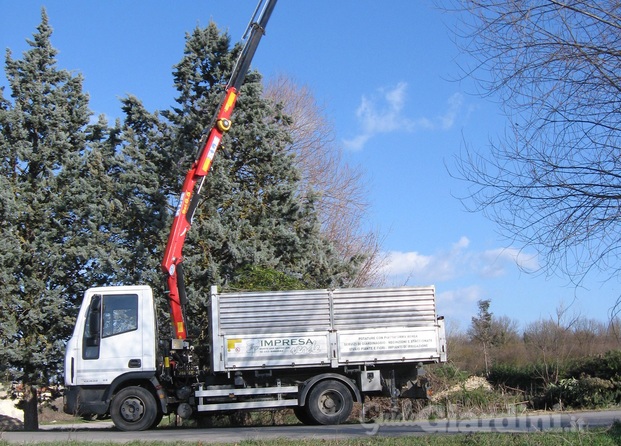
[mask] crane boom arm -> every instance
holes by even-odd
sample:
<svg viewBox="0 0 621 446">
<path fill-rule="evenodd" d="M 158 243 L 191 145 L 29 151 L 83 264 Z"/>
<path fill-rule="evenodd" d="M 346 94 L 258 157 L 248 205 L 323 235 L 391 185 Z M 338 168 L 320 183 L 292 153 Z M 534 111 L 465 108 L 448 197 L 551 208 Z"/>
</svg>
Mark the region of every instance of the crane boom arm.
<svg viewBox="0 0 621 446">
<path fill-rule="evenodd" d="M 209 132 L 200 140 L 198 155 L 186 175 L 184 180 L 180 197 L 161 265 L 162 270 L 167 276 L 167 283 L 171 316 L 175 338 L 180 339 L 187 339 L 187 332 L 184 311 L 184 306 L 186 301 L 183 271 L 181 263 L 183 259 L 182 252 L 187 234 L 192 224 L 192 219 L 199 199 L 202 186 L 224 135 L 231 128 L 231 116 L 235 108 L 237 97 L 268 21 L 276 4 L 277 0 L 260 0 L 244 36 L 246 40 L 226 88 L 224 97 L 214 117 L 213 124 Z"/>
</svg>

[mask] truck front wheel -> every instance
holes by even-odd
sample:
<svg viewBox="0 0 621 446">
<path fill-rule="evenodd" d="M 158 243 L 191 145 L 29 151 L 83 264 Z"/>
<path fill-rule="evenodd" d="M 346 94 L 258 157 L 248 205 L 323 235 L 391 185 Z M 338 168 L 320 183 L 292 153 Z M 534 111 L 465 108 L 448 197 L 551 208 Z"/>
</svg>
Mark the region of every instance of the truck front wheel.
<svg viewBox="0 0 621 446">
<path fill-rule="evenodd" d="M 341 424 L 345 422 L 350 416 L 353 406 L 353 400 L 352 395 L 348 388 L 341 382 L 334 380 L 326 380 L 320 382 L 313 387 L 310 392 L 307 401 L 307 414 L 315 423 L 325 425 Z"/>
<path fill-rule="evenodd" d="M 151 428 L 154 424 L 158 416 L 158 409 L 156 400 L 152 393 L 142 387 L 136 386 L 131 386 L 121 390 L 113 397 L 111 405 L 111 418 L 117 428 L 123 431 L 139 431 Z"/>
</svg>

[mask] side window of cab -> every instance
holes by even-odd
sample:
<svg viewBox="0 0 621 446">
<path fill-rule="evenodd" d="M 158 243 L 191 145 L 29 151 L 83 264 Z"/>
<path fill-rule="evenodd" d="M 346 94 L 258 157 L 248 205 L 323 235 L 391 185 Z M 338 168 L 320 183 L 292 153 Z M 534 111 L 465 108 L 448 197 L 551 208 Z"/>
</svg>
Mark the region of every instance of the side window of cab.
<svg viewBox="0 0 621 446">
<path fill-rule="evenodd" d="M 134 294 L 128 295 L 112 295 L 104 297 L 103 310 L 103 324 L 102 337 L 105 338 L 136 330 L 138 327 L 138 296 Z"/>
<path fill-rule="evenodd" d="M 125 294 L 121 295 L 93 295 L 86 316 L 83 338 L 83 359 L 99 359 L 101 339 L 132 331 L 138 329 L 138 296 L 135 294 Z"/>
</svg>

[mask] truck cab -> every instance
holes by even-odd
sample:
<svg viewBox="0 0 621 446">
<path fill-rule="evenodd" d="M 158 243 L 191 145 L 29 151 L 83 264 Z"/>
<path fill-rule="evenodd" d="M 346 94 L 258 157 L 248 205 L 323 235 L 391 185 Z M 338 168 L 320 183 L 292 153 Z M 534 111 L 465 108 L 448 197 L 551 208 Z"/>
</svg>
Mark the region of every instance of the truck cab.
<svg viewBox="0 0 621 446">
<path fill-rule="evenodd" d="M 86 291 L 76 322 L 73 334 L 67 344 L 65 362 L 65 411 L 76 415 L 103 414 L 108 412 L 112 395 L 120 388 L 133 381 L 148 379 L 155 376 L 157 351 L 155 308 L 151 288 L 147 286 L 120 286 L 116 287 L 92 288 Z"/>
</svg>

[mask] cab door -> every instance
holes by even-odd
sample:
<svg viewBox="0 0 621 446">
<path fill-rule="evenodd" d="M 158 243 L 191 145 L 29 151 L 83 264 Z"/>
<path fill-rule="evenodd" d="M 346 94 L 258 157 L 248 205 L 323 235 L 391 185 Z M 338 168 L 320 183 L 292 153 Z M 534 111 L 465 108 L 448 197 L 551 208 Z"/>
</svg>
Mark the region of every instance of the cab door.
<svg viewBox="0 0 621 446">
<path fill-rule="evenodd" d="M 144 309 L 153 307 L 150 302 L 151 293 L 142 288 L 126 289 L 127 288 L 93 289 L 87 305 L 80 313 L 81 321 L 76 325 L 77 336 L 74 342 L 74 353 L 71 359 L 75 362 L 72 385 L 107 385 L 124 373 L 149 370 L 154 370 L 155 352 L 153 312 Z"/>
</svg>

